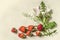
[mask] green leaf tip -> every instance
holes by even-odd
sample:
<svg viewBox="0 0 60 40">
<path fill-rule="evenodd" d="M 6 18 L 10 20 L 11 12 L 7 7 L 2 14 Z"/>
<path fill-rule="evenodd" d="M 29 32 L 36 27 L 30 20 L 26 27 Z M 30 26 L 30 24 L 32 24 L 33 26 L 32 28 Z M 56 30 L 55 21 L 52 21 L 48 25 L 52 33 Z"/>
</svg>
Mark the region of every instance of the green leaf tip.
<svg viewBox="0 0 60 40">
<path fill-rule="evenodd" d="M 44 2 L 42 1 L 40 5 L 41 5 L 41 8 L 44 13 L 46 9 L 46 6 Z"/>
</svg>

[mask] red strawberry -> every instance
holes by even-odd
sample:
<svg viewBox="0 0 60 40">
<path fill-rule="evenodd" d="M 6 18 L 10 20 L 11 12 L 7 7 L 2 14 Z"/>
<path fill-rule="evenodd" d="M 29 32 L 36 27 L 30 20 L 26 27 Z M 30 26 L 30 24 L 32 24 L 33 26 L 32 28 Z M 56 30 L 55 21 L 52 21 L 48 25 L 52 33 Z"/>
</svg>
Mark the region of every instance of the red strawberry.
<svg viewBox="0 0 60 40">
<path fill-rule="evenodd" d="M 17 29 L 16 28 L 12 28 L 11 32 L 16 33 L 17 33 Z"/>
<path fill-rule="evenodd" d="M 29 31 L 32 31 L 34 27 L 33 25 L 29 25 L 28 28 Z"/>
<path fill-rule="evenodd" d="M 19 29 L 19 31 L 23 32 L 23 34 L 26 30 L 26 27 L 25 26 L 21 26 Z"/>
<path fill-rule="evenodd" d="M 37 27 L 38 30 L 41 31 L 42 31 L 43 27 L 42 23 L 41 25 L 40 23 Z"/>
<path fill-rule="evenodd" d="M 36 36 L 39 36 L 40 35 L 40 31 L 36 31 Z"/>
<path fill-rule="evenodd" d="M 21 38 L 25 38 L 26 37 L 23 33 L 19 33 L 18 36 L 19 37 Z"/>
<path fill-rule="evenodd" d="M 28 36 L 30 36 L 31 32 L 32 31 L 27 31 L 26 34 Z"/>
</svg>

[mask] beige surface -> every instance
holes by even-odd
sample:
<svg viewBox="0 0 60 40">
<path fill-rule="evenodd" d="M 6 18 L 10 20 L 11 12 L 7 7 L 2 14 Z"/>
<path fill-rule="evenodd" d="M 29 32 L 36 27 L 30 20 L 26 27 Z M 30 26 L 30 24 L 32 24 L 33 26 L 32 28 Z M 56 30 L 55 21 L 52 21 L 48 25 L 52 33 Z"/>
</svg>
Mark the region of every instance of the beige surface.
<svg viewBox="0 0 60 40">
<path fill-rule="evenodd" d="M 30 24 L 34 24 L 35 23 L 31 20 L 27 18 L 25 18 L 22 14 L 23 12 L 30 13 L 31 12 L 32 14 L 32 9 L 37 6 L 39 6 L 40 2 L 40 0 L 0 0 L 0 40 L 24 40 L 22 39 L 18 38 L 17 35 L 14 34 L 10 32 L 11 28 L 14 27 L 18 28 L 19 26 L 24 25 L 26 26 Z M 53 20 L 57 22 L 58 26 L 57 27 L 57 31 L 58 33 L 56 35 L 48 37 L 41 37 L 43 38 L 35 37 L 24 39 L 27 40 L 60 40 L 60 0 L 45 0 L 44 2 L 46 3 L 48 7 L 53 9 L 54 14 L 53 15 Z"/>
</svg>

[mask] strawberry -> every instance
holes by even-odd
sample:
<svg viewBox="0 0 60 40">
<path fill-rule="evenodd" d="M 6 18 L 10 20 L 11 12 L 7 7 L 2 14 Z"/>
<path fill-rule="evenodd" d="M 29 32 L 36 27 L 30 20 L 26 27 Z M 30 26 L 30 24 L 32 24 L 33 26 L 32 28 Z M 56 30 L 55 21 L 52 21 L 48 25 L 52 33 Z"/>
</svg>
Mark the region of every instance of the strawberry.
<svg viewBox="0 0 60 40">
<path fill-rule="evenodd" d="M 33 25 L 29 25 L 28 28 L 29 31 L 32 31 L 34 27 Z"/>
<path fill-rule="evenodd" d="M 16 28 L 12 28 L 11 32 L 16 33 L 17 33 L 17 29 Z"/>
<path fill-rule="evenodd" d="M 26 35 L 30 37 L 35 36 L 30 32 L 32 31 L 28 31 L 27 30 Z"/>
<path fill-rule="evenodd" d="M 27 31 L 26 34 L 28 36 L 30 36 L 31 32 L 32 31 Z"/>
<path fill-rule="evenodd" d="M 38 30 L 41 31 L 42 31 L 43 27 L 42 23 L 41 25 L 40 23 L 37 27 Z"/>
<path fill-rule="evenodd" d="M 36 36 L 39 36 L 40 35 L 40 31 L 36 31 Z"/>
<path fill-rule="evenodd" d="M 23 34 L 26 30 L 26 27 L 25 26 L 21 26 L 19 29 L 19 31 L 23 32 Z"/>
<path fill-rule="evenodd" d="M 26 38 L 26 37 L 23 33 L 19 33 L 18 36 L 20 38 Z"/>
</svg>

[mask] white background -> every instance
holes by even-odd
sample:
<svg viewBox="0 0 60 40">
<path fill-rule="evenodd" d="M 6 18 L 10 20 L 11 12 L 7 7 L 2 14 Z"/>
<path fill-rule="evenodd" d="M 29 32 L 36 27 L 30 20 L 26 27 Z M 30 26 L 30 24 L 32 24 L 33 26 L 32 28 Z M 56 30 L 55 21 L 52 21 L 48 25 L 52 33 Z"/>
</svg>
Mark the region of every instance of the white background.
<svg viewBox="0 0 60 40">
<path fill-rule="evenodd" d="M 37 6 L 39 6 L 39 5 L 41 1 L 42 0 L 0 0 L 0 40 L 60 40 L 60 0 L 43 0 L 46 4 L 48 7 L 48 8 L 52 9 L 51 8 L 53 9 L 53 13 L 52 17 L 53 15 L 52 20 L 56 21 L 57 25 L 57 34 L 53 35 L 55 36 L 52 36 L 48 37 L 50 36 L 46 37 L 40 37 L 42 38 L 38 37 L 35 37 L 23 39 L 18 38 L 18 36 L 12 33 L 11 32 L 11 28 L 14 27 L 18 29 L 21 25 L 25 25 L 26 26 L 30 24 L 34 24 L 34 22 L 33 21 L 29 19 L 24 17 L 22 14 L 23 12 L 28 13 L 32 12 L 30 13 L 32 13 L 33 8 Z"/>
</svg>

